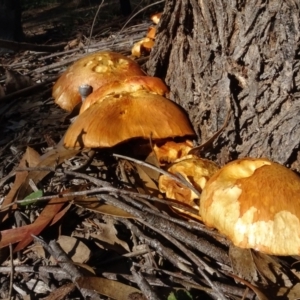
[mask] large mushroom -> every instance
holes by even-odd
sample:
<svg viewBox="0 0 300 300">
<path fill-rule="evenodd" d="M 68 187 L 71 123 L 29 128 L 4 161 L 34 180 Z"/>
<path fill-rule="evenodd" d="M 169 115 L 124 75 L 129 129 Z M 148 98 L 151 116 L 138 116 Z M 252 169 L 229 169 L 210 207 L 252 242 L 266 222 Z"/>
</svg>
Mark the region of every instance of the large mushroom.
<svg viewBox="0 0 300 300">
<path fill-rule="evenodd" d="M 137 63 L 129 58 L 121 54 L 113 52 L 98 52 L 85 56 L 77 61 L 65 71 L 55 84 L 53 88 L 52 94 L 55 99 L 55 103 L 62 107 L 64 109 L 70 111 L 81 101 L 81 97 L 78 91 L 79 86 L 86 84 L 92 86 L 93 90 L 95 90 L 104 85 L 112 81 L 121 80 L 121 81 L 130 76 L 143 76 L 145 74 Z"/>
<path fill-rule="evenodd" d="M 127 92 L 109 95 L 95 102 L 82 113 L 78 117 L 74 123 L 69 128 L 64 139 L 64 145 L 68 148 L 81 148 L 85 147 L 96 148 L 111 147 L 131 139 L 137 138 L 158 140 L 162 139 L 186 136 L 193 136 L 194 132 L 184 111 L 177 105 L 173 102 L 157 94 L 144 90 L 138 90 L 134 92 Z"/>
<path fill-rule="evenodd" d="M 213 176 L 207 183 L 202 193 L 200 200 L 200 214 L 205 224 L 216 228 L 225 235 L 237 246 L 243 248 L 251 248 L 268 254 L 279 255 L 300 255 L 300 179 L 295 173 L 281 165 L 266 159 L 243 158 L 232 162 L 226 165 Z"/>
</svg>

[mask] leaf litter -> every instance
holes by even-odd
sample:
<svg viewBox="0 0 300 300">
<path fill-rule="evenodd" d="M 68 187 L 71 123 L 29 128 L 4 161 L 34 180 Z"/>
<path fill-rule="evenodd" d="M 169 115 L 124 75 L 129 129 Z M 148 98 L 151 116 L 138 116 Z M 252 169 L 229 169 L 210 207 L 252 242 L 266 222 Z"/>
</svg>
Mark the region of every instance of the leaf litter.
<svg viewBox="0 0 300 300">
<path fill-rule="evenodd" d="M 11 71 L 17 72 L 20 85 L 10 76 L 8 85 L 17 96 L 9 103 L 9 93 L 0 99 L 0 113 L 2 138 L 0 142 L 1 205 L 0 276 L 1 285 L 0 292 L 1 298 L 6 298 L 10 292 L 19 299 L 70 299 L 96 296 L 100 299 L 204 299 L 294 299 L 300 298 L 298 257 L 274 257 L 248 250 L 235 249 L 228 240 L 217 233 L 169 208 L 164 202 L 171 203 L 159 193 L 157 186 L 157 172 L 122 158 L 112 157 L 114 152 L 130 156 L 122 146 L 111 150 L 99 150 L 88 164 L 85 151 L 66 150 L 59 143 L 69 125 L 69 115 L 53 104 L 51 88 L 58 72 L 65 68 L 66 62 L 74 61 L 83 55 L 87 40 L 73 33 L 66 41 L 67 50 L 50 54 L 25 51 L 1 57 L 1 65 L 11 66 Z M 140 20 L 119 32 L 121 22 L 117 18 L 110 27 L 99 26 L 89 49 L 118 51 L 129 55 L 132 44 L 144 36 L 149 24 Z M 19 202 L 34 193 L 29 184 L 30 179 L 46 199 L 35 196 L 21 206 Z M 40 84 L 44 81 L 42 88 L 21 94 L 23 88 L 33 88 L 32 83 Z M 21 212 L 21 225 L 17 226 L 16 212 Z M 12 244 L 12 257 L 7 251 Z M 13 284 L 11 292 L 9 286 L 10 278 Z M 146 58 L 141 58 L 139 62 L 144 63 Z M 1 87 L 6 86 L 2 79 Z M 45 250 L 41 253 L 41 244 Z"/>
</svg>

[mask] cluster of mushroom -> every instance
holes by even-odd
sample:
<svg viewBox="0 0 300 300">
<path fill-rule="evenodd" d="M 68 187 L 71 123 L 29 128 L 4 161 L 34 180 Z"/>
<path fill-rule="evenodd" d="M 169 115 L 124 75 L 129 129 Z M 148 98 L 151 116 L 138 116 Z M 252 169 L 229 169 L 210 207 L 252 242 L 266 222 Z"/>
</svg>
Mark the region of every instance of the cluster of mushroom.
<svg viewBox="0 0 300 300">
<path fill-rule="evenodd" d="M 217 229 L 226 236 L 238 247 L 249 248 L 275 255 L 300 255 L 300 179 L 294 172 L 267 159 L 244 158 L 231 162 L 220 169 L 215 163 L 188 154 L 194 145 L 186 138 L 194 136 L 194 132 L 184 111 L 165 97 L 169 90 L 160 79 L 147 76 L 134 61 L 120 54 L 111 52 L 100 52 L 85 57 L 79 60 L 62 75 L 53 87 L 53 95 L 57 104 L 70 111 L 82 100 L 77 87 L 86 83 L 95 90 L 85 100 L 81 107 L 79 116 L 65 134 L 64 145 L 68 148 L 91 147 L 96 148 L 111 147 L 132 139 L 152 140 L 156 142 L 153 149 L 161 163 L 172 163 L 168 170 L 175 174 L 179 173 L 201 193 L 199 206 L 193 201 L 200 197 L 188 189 L 164 175 L 159 178 L 159 189 L 169 197 L 198 208 L 201 219 L 206 225 Z M 179 143 L 174 142 L 175 136 L 185 139 Z"/>
<path fill-rule="evenodd" d="M 82 100 L 78 90 L 79 85 L 86 84 L 92 86 L 93 91 L 84 101 L 81 107 L 79 116 L 69 128 L 64 138 L 64 145 L 68 148 L 95 148 L 112 147 L 127 140 L 139 138 L 149 140 L 160 141 L 164 139 L 195 135 L 186 114 L 178 105 L 164 97 L 168 92 L 166 85 L 158 78 L 147 76 L 133 60 L 118 53 L 110 52 L 99 52 L 87 56 L 74 63 L 58 80 L 53 88 L 53 95 L 55 102 L 63 108 L 70 111 Z"/>
<path fill-rule="evenodd" d="M 199 197 L 184 187 L 164 175 L 160 177 L 160 188 L 168 197 L 182 201 L 194 207 L 196 198 L 200 201 L 199 214 L 201 219 L 207 226 L 215 228 L 230 239 L 234 245 L 243 248 L 251 248 L 272 255 L 300 255 L 300 177 L 288 168 L 267 159 L 243 158 L 231 162 L 219 169 L 210 162 L 197 158 L 192 162 L 184 159 L 172 165 L 168 170 L 173 174 L 179 173 L 202 193 Z"/>
<path fill-rule="evenodd" d="M 154 45 L 155 38 L 156 34 L 156 27 L 154 26 L 150 26 L 146 35 L 146 37 L 139 41 L 134 44 L 131 51 L 132 55 L 136 57 L 140 57 L 143 54 L 149 54 Z M 150 17 L 153 23 L 156 25 L 159 23 L 162 13 L 157 13 L 155 14 L 154 14 Z"/>
</svg>

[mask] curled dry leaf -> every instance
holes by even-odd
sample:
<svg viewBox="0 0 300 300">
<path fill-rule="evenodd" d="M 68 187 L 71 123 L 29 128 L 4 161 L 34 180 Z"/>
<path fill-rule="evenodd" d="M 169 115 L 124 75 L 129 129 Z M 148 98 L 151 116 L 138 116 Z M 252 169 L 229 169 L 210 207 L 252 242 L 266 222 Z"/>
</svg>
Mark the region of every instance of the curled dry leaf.
<svg viewBox="0 0 300 300">
<path fill-rule="evenodd" d="M 207 183 L 202 193 L 200 201 L 200 214 L 205 224 L 216 228 L 225 235 L 237 246 L 243 248 L 251 248 L 268 254 L 279 255 L 300 255 L 300 178 L 295 173 L 283 166 L 266 159 L 243 158 L 232 162 L 226 165 L 213 176 Z"/>
<path fill-rule="evenodd" d="M 98 52 L 85 56 L 77 61 L 65 71 L 55 84 L 53 88 L 52 94 L 55 99 L 55 103 L 62 107 L 64 109 L 70 111 L 79 103 L 82 101 L 78 90 L 79 85 L 87 84 L 93 87 L 94 91 L 103 85 L 115 80 L 123 80 L 130 76 L 142 76 L 146 74 L 141 69 L 138 64 L 129 58 L 118 53 L 112 52 Z"/>
</svg>

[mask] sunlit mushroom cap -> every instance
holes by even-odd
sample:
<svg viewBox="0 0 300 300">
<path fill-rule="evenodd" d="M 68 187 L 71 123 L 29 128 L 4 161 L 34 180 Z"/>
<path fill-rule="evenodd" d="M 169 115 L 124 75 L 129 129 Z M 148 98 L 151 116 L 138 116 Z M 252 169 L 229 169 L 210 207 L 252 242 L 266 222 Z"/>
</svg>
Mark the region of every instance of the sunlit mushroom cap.
<svg viewBox="0 0 300 300">
<path fill-rule="evenodd" d="M 67 69 L 57 81 L 53 88 L 52 94 L 55 99 L 55 103 L 62 107 L 64 109 L 71 111 L 81 100 L 78 88 L 80 85 L 87 84 L 92 86 L 94 90 L 112 81 L 123 80 L 129 76 L 142 76 L 146 74 L 141 69 L 138 64 L 129 58 L 118 53 L 110 52 L 98 52 L 86 56 L 80 59 Z"/>
<path fill-rule="evenodd" d="M 194 132 L 184 111 L 177 105 L 173 102 L 159 95 L 148 92 L 144 90 L 140 90 L 135 92 L 109 95 L 101 101 L 97 101 L 81 114 L 80 114 L 76 120 L 69 128 L 65 136 L 64 144 L 67 148 L 86 147 L 110 147 L 133 138 L 156 139 L 172 138 L 178 136 L 194 135 Z"/>
<path fill-rule="evenodd" d="M 153 147 L 153 151 L 158 161 L 161 165 L 168 163 L 168 164 L 173 163 L 177 160 L 187 156 L 190 150 L 193 149 L 193 142 L 189 140 L 179 141 L 168 140 L 163 143 L 164 144 L 159 144 L 155 143 Z"/>
<path fill-rule="evenodd" d="M 97 101 L 101 101 L 105 96 L 111 95 L 134 92 L 140 90 L 145 90 L 161 95 L 166 95 L 169 91 L 167 87 L 162 80 L 156 77 L 144 76 L 132 76 L 127 78 L 122 81 L 115 81 L 105 85 L 101 87 L 88 96 L 82 105 L 80 110 L 80 114 L 93 104 L 93 103 Z"/>
<path fill-rule="evenodd" d="M 146 37 L 141 40 L 135 43 L 132 48 L 131 52 L 133 56 L 138 57 L 139 57 L 143 54 L 149 54 L 154 45 L 154 40 L 150 38 Z"/>
<path fill-rule="evenodd" d="M 200 199 L 200 214 L 205 224 L 216 228 L 225 235 L 237 246 L 243 248 L 251 248 L 268 254 L 279 255 L 300 255 L 300 179 L 295 173 L 281 165 L 266 159 L 245 158 L 234 161 L 226 165 L 219 171 L 207 182 Z"/>
<path fill-rule="evenodd" d="M 156 35 L 156 28 L 152 26 L 151 25 L 148 29 L 146 37 L 154 40 Z"/>
<path fill-rule="evenodd" d="M 201 192 L 209 178 L 213 176 L 219 169 L 219 168 L 214 162 L 191 155 L 189 155 L 177 161 L 168 168 L 168 172 L 175 174 L 179 174 L 197 190 Z M 199 199 L 198 195 L 189 188 L 178 182 L 166 175 L 161 175 L 159 178 L 159 189 L 162 193 L 166 193 L 166 196 L 171 199 L 174 199 L 187 204 L 195 207 L 194 199 Z"/>
<path fill-rule="evenodd" d="M 150 17 L 153 22 L 153 23 L 158 24 L 161 18 L 162 13 L 160 12 L 161 13 L 156 13 L 152 15 L 150 16 L 152 17 Z"/>
</svg>

